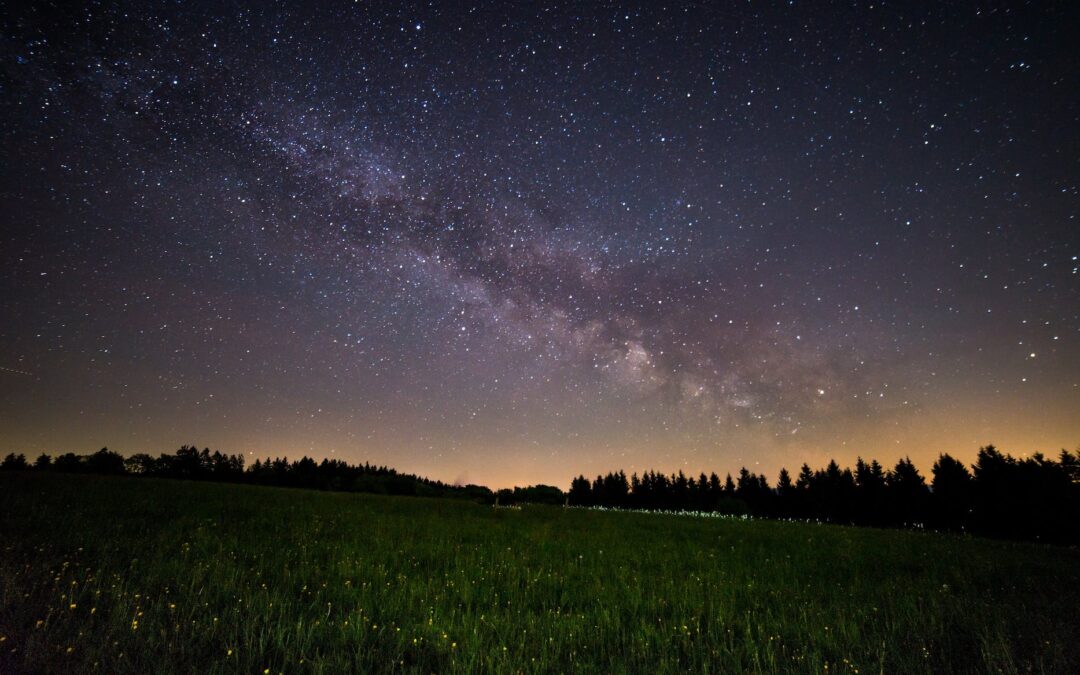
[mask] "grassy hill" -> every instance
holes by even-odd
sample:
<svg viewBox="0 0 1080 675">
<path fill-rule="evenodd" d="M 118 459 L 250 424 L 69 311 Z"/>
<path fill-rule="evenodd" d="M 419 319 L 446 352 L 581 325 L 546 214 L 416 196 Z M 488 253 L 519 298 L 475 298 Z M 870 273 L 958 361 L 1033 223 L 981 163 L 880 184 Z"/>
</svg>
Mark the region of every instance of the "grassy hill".
<svg viewBox="0 0 1080 675">
<path fill-rule="evenodd" d="M 0 475 L 0 672 L 558 672 L 1076 672 L 1080 665 L 1080 551 L 926 533 L 534 507 L 500 510 L 459 501 L 388 497 L 176 481 L 17 472 Z"/>
</svg>

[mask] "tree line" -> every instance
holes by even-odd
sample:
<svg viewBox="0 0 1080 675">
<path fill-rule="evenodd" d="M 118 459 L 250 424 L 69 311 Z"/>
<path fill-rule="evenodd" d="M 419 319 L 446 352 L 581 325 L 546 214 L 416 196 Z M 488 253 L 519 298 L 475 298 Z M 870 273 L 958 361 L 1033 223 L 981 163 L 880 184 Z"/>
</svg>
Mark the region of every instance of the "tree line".
<svg viewBox="0 0 1080 675">
<path fill-rule="evenodd" d="M 623 470 L 589 479 L 582 475 L 572 480 L 568 494 L 554 486 L 539 485 L 494 491 L 479 485 L 453 485 L 367 463 L 356 465 L 333 459 L 267 459 L 246 466 L 244 457 L 185 445 L 172 454 L 123 456 L 106 448 L 91 454 L 41 455 L 30 464 L 24 454 L 8 454 L 0 464 L 0 470 L 26 470 L 145 476 L 395 495 L 460 498 L 488 504 L 511 505 L 523 503 L 562 504 L 630 509 L 693 511 L 883 527 L 921 527 L 1006 538 L 1080 545 L 1080 454 L 1062 450 L 1056 461 L 1038 453 L 1028 458 L 1016 458 L 989 445 L 980 449 L 971 468 L 947 454 L 939 455 L 928 481 L 907 457 L 888 468 L 858 458 L 854 468 L 842 468 L 834 461 L 817 471 L 804 464 L 795 478 L 783 468 L 772 486 L 766 476 L 742 468 L 736 477 L 702 473 L 697 476 L 649 471 L 628 476 Z"/>
<path fill-rule="evenodd" d="M 171 454 L 162 453 L 156 457 L 144 452 L 126 457 L 105 448 L 88 455 L 62 454 L 54 458 L 47 454 L 42 454 L 30 464 L 24 454 L 8 454 L 0 465 L 3 470 L 25 470 L 141 476 L 239 483 L 273 486 L 398 495 L 461 498 L 490 503 L 494 501 L 494 493 L 482 485 L 453 485 L 367 463 L 354 465 L 337 459 L 324 459 L 320 462 L 306 456 L 292 462 L 286 458 L 259 460 L 245 467 L 245 458 L 240 454 L 230 455 L 186 445 Z"/>
<path fill-rule="evenodd" d="M 840 467 L 835 461 L 816 471 L 803 464 L 796 478 L 783 468 L 772 486 L 766 477 L 742 468 L 736 477 L 711 475 L 687 476 L 681 471 L 672 475 L 649 471 L 628 477 L 623 470 L 589 479 L 582 475 L 572 481 L 568 495 L 570 505 L 676 511 L 693 510 L 760 517 L 823 521 L 832 523 L 884 527 L 920 527 L 972 533 L 987 536 L 1075 544 L 1080 543 L 1080 454 L 1063 450 L 1056 461 L 1039 453 L 1027 458 L 1014 458 L 991 445 L 981 448 L 971 468 L 947 454 L 941 454 L 933 466 L 929 483 L 908 458 L 901 459 L 889 470 L 876 461 L 857 460 L 854 470 Z"/>
</svg>

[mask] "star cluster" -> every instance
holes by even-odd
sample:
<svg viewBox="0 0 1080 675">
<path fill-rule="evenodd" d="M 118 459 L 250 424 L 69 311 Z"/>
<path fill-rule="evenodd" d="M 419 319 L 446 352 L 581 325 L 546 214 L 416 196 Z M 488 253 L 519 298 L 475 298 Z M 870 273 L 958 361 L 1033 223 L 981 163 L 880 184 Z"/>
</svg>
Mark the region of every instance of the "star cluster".
<svg viewBox="0 0 1080 675">
<path fill-rule="evenodd" d="M 835 458 L 910 456 L 924 465 L 941 450 L 966 458 L 987 441 L 1019 453 L 1074 445 L 1080 438 L 1080 270 L 1077 18 L 1066 5 L 949 3 L 924 7 L 839 3 L 477 5 L 440 3 L 90 3 L 72 12 L 32 2 L 3 10 L 0 295 L 0 443 L 17 451 L 167 450 L 187 441 L 257 456 L 307 454 L 373 461 L 447 480 L 566 484 L 572 475 L 613 469 L 766 470 Z"/>
</svg>

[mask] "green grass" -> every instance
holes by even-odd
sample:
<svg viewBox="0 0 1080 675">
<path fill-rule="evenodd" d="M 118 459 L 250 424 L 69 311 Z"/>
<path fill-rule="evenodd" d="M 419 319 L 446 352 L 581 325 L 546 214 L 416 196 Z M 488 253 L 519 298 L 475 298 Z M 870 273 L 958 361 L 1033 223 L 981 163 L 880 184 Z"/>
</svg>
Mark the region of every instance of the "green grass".
<svg viewBox="0 0 1080 675">
<path fill-rule="evenodd" d="M 496 509 L 458 502 L 143 479 L 0 473 L 0 672 L 465 672 L 858 672 L 862 673 L 1075 672 L 1080 664 L 1080 552 L 1068 549 L 933 534 L 770 522 L 753 522 L 553 508 Z"/>
</svg>

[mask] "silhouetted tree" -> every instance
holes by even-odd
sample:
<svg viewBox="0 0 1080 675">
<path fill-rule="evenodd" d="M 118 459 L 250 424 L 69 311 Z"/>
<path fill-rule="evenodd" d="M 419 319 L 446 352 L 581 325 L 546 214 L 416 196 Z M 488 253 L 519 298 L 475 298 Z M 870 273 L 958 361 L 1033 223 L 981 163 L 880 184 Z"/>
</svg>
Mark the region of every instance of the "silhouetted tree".
<svg viewBox="0 0 1080 675">
<path fill-rule="evenodd" d="M 53 461 L 48 455 L 42 455 L 35 463 L 35 467 L 52 467 L 54 471 L 108 474 L 122 474 L 198 480 L 215 480 L 285 486 L 377 492 L 388 494 L 452 497 L 490 503 L 494 494 L 486 487 L 473 485 L 455 486 L 369 464 L 353 465 L 337 460 L 324 460 L 319 465 L 307 456 L 294 463 L 282 457 L 267 461 L 257 460 L 246 472 L 243 455 L 229 455 L 207 449 L 199 451 L 194 445 L 182 447 L 173 454 L 162 453 L 157 459 L 143 452 L 126 458 L 105 448 L 90 455 L 62 454 Z M 563 503 L 562 491 L 550 486 L 531 486 L 516 494 L 532 502 Z"/>
<path fill-rule="evenodd" d="M 789 473 L 786 468 L 782 468 L 778 477 L 776 489 L 776 515 L 783 517 L 790 517 L 795 515 L 795 511 L 796 489 Z"/>
<path fill-rule="evenodd" d="M 681 469 L 672 479 L 672 508 L 679 509 L 688 509 L 690 492 L 689 489 L 689 481 Z"/>
<path fill-rule="evenodd" d="M 572 480 L 568 495 L 570 504 L 578 506 L 590 506 L 594 505 L 591 485 L 588 479 L 581 475 Z"/>
<path fill-rule="evenodd" d="M 564 493 L 557 487 L 542 484 L 531 486 L 500 489 L 496 494 L 499 504 L 504 506 L 526 504 L 562 505 L 565 498 Z"/>
<path fill-rule="evenodd" d="M 603 480 L 603 494 L 607 505 L 617 507 L 624 507 L 628 505 L 629 485 L 626 475 L 623 471 L 614 473 L 610 473 L 605 476 Z"/>
<path fill-rule="evenodd" d="M 101 450 L 88 456 L 85 461 L 85 466 L 86 470 L 92 473 L 103 474 L 121 474 L 125 473 L 125 464 L 122 456 L 103 447 Z"/>
<path fill-rule="evenodd" d="M 27 461 L 25 455 L 21 453 L 17 455 L 13 453 L 9 453 L 0 464 L 0 469 L 5 470 L 24 470 L 28 468 Z"/>
<path fill-rule="evenodd" d="M 716 510 L 720 505 L 722 501 L 725 497 L 724 490 L 719 477 L 714 471 L 709 477 L 708 490 L 708 510 Z"/>
<path fill-rule="evenodd" d="M 73 453 L 69 452 L 58 456 L 53 463 L 54 469 L 58 471 L 69 472 L 77 472 L 83 470 L 83 463 L 81 458 Z"/>
<path fill-rule="evenodd" d="M 905 525 L 920 525 L 926 522 L 927 509 L 926 509 L 929 493 L 924 479 L 909 458 L 905 457 L 897 462 L 896 466 L 886 477 L 887 492 L 889 496 L 889 506 L 893 522 Z"/>
<path fill-rule="evenodd" d="M 730 498 L 734 498 L 736 490 L 736 486 L 734 480 L 729 472 L 726 476 L 723 491 L 725 497 Z"/>
<path fill-rule="evenodd" d="M 124 459 L 124 467 L 129 474 L 151 476 L 159 474 L 159 461 L 147 453 L 138 453 Z"/>
<path fill-rule="evenodd" d="M 887 523 L 886 486 L 886 475 L 881 465 L 876 459 L 867 464 L 860 456 L 856 463 L 856 468 L 854 476 L 856 487 L 856 510 L 857 516 L 856 523 L 868 525 L 883 525 Z"/>
<path fill-rule="evenodd" d="M 972 476 L 964 464 L 947 454 L 941 454 L 933 466 L 931 487 L 932 493 L 932 524 L 936 527 L 944 529 L 961 530 L 966 528 L 972 506 Z"/>
<path fill-rule="evenodd" d="M 1069 483 L 1075 485 L 1080 485 L 1080 449 L 1076 453 L 1072 453 L 1062 448 L 1059 457 L 1059 464 Z"/>
<path fill-rule="evenodd" d="M 603 476 L 597 474 L 597 477 L 593 480 L 591 490 L 593 500 L 596 505 L 601 505 L 605 506 L 609 505 L 605 488 Z"/>
</svg>

